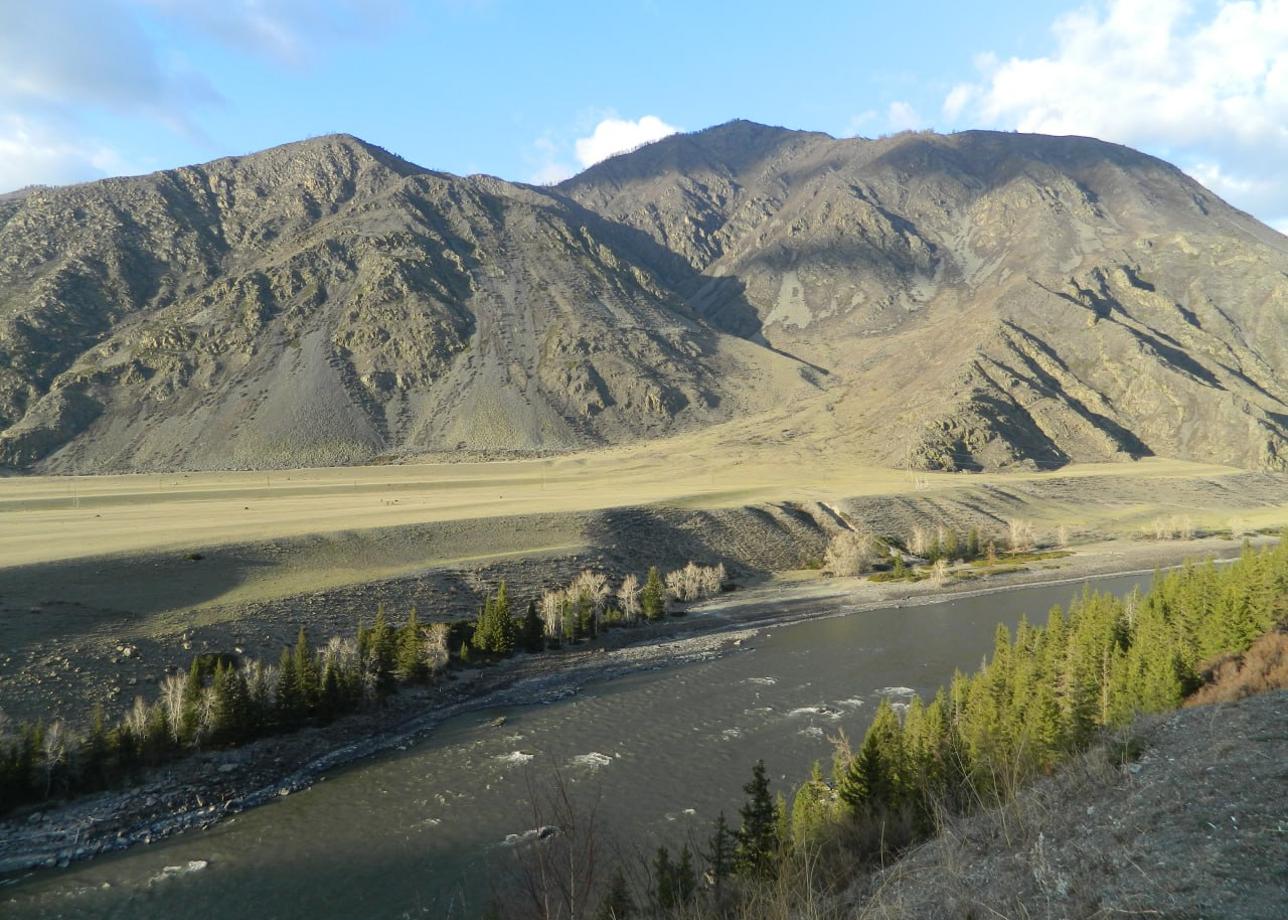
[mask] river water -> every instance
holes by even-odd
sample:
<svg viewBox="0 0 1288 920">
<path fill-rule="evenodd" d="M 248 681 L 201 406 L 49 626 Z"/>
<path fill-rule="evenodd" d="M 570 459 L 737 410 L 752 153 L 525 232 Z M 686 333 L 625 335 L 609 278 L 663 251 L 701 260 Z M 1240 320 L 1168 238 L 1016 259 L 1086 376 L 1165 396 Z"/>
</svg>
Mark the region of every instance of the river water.
<svg viewBox="0 0 1288 920">
<path fill-rule="evenodd" d="M 612 679 L 557 703 L 468 714 L 444 724 L 421 743 L 333 774 L 312 788 L 238 816 L 218 826 L 34 877 L 0 893 L 0 913 L 7 918 L 230 918 L 469 917 L 513 866 L 513 836 L 540 824 L 529 803 L 532 787 L 544 798 L 559 774 L 572 799 L 630 852 L 706 839 L 712 819 L 723 808 L 733 821 L 754 760 L 764 758 L 776 788 L 789 795 L 817 758 L 828 764 L 838 731 L 859 739 L 882 696 L 903 702 L 914 690 L 928 696 L 958 668 L 970 670 L 991 648 L 995 624 L 1015 625 L 1023 613 L 1040 623 L 1052 604 L 1067 604 L 1082 583 L 1028 588 L 920 606 L 889 608 L 765 629 L 723 657 Z M 1090 581 L 1097 589 L 1121 593 L 1148 587 L 1149 577 L 1120 576 Z"/>
</svg>

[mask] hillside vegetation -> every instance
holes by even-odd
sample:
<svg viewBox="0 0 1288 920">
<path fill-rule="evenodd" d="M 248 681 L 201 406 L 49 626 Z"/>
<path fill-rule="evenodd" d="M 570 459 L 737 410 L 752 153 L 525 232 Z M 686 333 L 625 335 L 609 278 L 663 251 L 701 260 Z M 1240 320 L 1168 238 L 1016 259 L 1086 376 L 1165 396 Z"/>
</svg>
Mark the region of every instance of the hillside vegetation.
<svg viewBox="0 0 1288 920">
<path fill-rule="evenodd" d="M 763 760 L 755 766 L 736 830 L 721 815 L 704 849 L 709 886 L 698 886 L 690 846 L 682 847 L 679 864 L 661 852 L 642 889 L 604 880 L 594 865 L 573 864 L 554 880 L 508 906 L 504 916 L 554 917 L 567 907 L 559 892 L 601 886 L 606 918 L 620 920 L 643 908 L 668 917 L 814 918 L 997 915 L 993 903 L 1053 917 L 1102 915 L 1099 910 L 1151 914 L 1223 902 L 1228 916 L 1270 916 L 1283 905 L 1284 888 L 1271 875 L 1282 863 L 1259 854 L 1244 868 L 1225 843 L 1214 846 L 1224 862 L 1202 868 L 1218 887 L 1193 892 L 1173 855 L 1166 880 L 1098 888 L 1093 869 L 1061 852 L 1043 850 L 1042 816 L 1015 811 L 1017 800 L 1035 806 L 1028 784 L 1075 761 L 1105 781 L 1118 768 L 1135 775 L 1149 743 L 1130 734 L 1134 719 L 1173 711 L 1203 685 L 1204 662 L 1278 642 L 1260 638 L 1288 620 L 1288 543 L 1246 552 L 1230 566 L 1198 565 L 1159 577 L 1149 592 L 1122 598 L 1087 591 L 1065 611 L 1056 606 L 1042 628 L 1022 621 L 1014 636 L 999 626 L 993 656 L 971 675 L 959 674 L 928 703 L 916 697 L 901 711 L 884 700 L 856 750 L 840 739 L 829 779 L 820 766 L 789 800 L 772 795 Z M 993 850 L 1014 853 L 1016 837 L 1026 838 L 1025 863 L 1035 876 L 1007 892 L 980 874 L 979 864 L 998 866 Z M 1254 814 L 1188 813 L 1189 835 L 1200 822 L 1252 820 L 1251 832 L 1275 846 L 1264 804 L 1274 791 L 1264 787 L 1242 797 Z M 975 865 L 948 865 L 954 834 L 978 834 L 981 827 L 992 833 L 991 844 L 973 840 Z M 919 855 L 920 869 L 897 866 L 884 876 L 875 874 L 895 857 L 938 833 L 932 856 Z M 1202 780 L 1205 806 L 1237 785 Z M 1079 821 L 1098 833 L 1116 817 L 1096 814 L 1094 804 Z M 1272 765 L 1255 764 L 1255 774 L 1274 784 Z M 1122 866 L 1111 845 L 1101 857 L 1108 866 Z M 1256 729 L 1283 740 L 1273 721 Z M 1046 808 L 1067 813 L 1072 806 L 1048 799 Z M 1159 817 L 1174 822 L 1174 808 L 1159 806 Z M 1232 878 L 1248 878 L 1251 889 L 1228 884 Z M 1260 651 L 1247 657 L 1267 661 L 1274 655 Z M 1078 781 L 1065 779 L 1065 792 L 1078 788 Z M 1176 846 L 1200 845 L 1183 837 Z M 1252 743 L 1235 734 L 1231 743 Z"/>
</svg>

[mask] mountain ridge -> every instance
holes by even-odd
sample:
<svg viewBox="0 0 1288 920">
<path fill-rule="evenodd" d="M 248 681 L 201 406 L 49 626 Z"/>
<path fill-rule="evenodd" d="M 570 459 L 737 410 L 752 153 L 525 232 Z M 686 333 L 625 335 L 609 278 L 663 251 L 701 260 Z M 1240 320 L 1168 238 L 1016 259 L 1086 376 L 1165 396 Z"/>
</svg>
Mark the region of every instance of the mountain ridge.
<svg viewBox="0 0 1288 920">
<path fill-rule="evenodd" d="M 1164 455 L 1257 468 L 1288 467 L 1288 238 L 1235 210 L 1165 161 L 1093 139 L 969 132 L 851 140 L 736 120 L 615 156 L 552 188 L 432 171 L 349 134 L 327 135 L 194 166 L 0 198 L 0 463 L 13 469 L 65 471 L 327 465 L 422 453 L 563 451 L 676 434 L 726 422 L 793 416 L 792 436 L 835 445 L 868 462 L 927 468 L 971 469 Z"/>
</svg>

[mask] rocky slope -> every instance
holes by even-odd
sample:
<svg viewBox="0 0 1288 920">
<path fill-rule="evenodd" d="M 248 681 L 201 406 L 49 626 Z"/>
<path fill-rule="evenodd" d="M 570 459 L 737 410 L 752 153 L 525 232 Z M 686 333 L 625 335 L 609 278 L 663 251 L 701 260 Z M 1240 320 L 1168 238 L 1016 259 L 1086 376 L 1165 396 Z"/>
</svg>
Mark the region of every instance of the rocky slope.
<svg viewBox="0 0 1288 920">
<path fill-rule="evenodd" d="M 1166 455 L 1269 469 L 1288 469 L 1288 240 L 1233 209 L 1168 164 L 1097 140 L 988 133 L 906 134 L 870 142 L 735 122 L 616 156 L 551 190 L 430 172 L 349 136 L 326 137 L 195 167 L 0 198 L 0 464 L 16 469 L 81 470 L 291 466 L 346 463 L 415 452 L 556 450 L 616 443 L 732 420 L 765 419 L 764 436 L 826 441 L 864 461 L 953 469 Z"/>
<path fill-rule="evenodd" d="M 465 179 L 424 171 L 351 137 L 327 137 L 254 155 L 146 176 L 31 193 L 0 208 L 0 459 L 10 466 L 61 469 L 294 466 L 357 462 L 396 450 L 562 448 L 622 440 L 756 410 L 767 403 L 755 388 L 765 377 L 806 389 L 794 362 L 714 330 L 685 311 L 668 286 L 683 264 L 628 229 L 608 224 L 566 199 L 483 177 Z"/>
<path fill-rule="evenodd" d="M 847 398 L 836 403 L 840 435 L 888 448 L 885 459 L 933 467 L 998 465 L 1025 459 L 1043 465 L 1153 453 L 1282 470 L 1288 462 L 1288 239 L 1234 210 L 1174 167 L 1132 150 L 1085 138 L 970 132 L 955 135 L 903 134 L 875 141 L 848 140 L 736 122 L 694 135 L 674 137 L 594 167 L 560 186 L 564 193 L 613 220 L 636 227 L 685 258 L 700 274 L 700 284 L 685 291 L 689 304 L 720 328 L 756 339 L 832 371 Z"/>
</svg>

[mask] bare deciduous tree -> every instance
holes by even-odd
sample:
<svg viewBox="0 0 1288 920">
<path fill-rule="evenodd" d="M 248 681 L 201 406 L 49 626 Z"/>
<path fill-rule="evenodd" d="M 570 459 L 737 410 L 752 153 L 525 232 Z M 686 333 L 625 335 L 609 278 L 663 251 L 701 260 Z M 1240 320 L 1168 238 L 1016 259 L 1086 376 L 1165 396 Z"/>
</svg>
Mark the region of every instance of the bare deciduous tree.
<svg viewBox="0 0 1288 920">
<path fill-rule="evenodd" d="M 449 648 L 450 629 L 446 623 L 437 622 L 429 626 L 424 639 L 424 655 L 426 663 L 431 672 L 437 672 L 447 665 L 450 653 Z"/>
<path fill-rule="evenodd" d="M 68 757 L 70 737 L 62 720 L 55 720 L 45 731 L 42 741 L 46 779 L 46 796 L 50 792 L 54 775 L 60 767 L 64 765 Z"/>
<path fill-rule="evenodd" d="M 920 556 L 924 556 L 928 553 L 930 546 L 930 538 L 925 528 L 918 525 L 913 527 L 908 543 L 909 550 L 913 555 Z"/>
<path fill-rule="evenodd" d="M 597 616 L 602 613 L 611 594 L 607 576 L 601 573 L 583 569 L 569 587 L 568 592 L 572 597 L 579 599 L 585 597 L 590 601 L 593 613 Z"/>
<path fill-rule="evenodd" d="M 665 585 L 668 594 L 676 600 L 684 602 L 696 601 L 719 593 L 726 575 L 723 563 L 716 566 L 700 566 L 691 561 L 684 568 L 670 572 L 665 576 Z"/>
<path fill-rule="evenodd" d="M 1032 522 L 1017 518 L 1008 519 L 1009 537 L 1010 550 L 1017 552 L 1029 551 L 1033 546 L 1035 539 L 1035 532 Z"/>
<path fill-rule="evenodd" d="M 562 635 L 563 613 L 568 599 L 566 590 L 561 589 L 546 590 L 542 595 L 539 602 L 539 613 L 542 620 L 545 633 L 548 638 L 557 639 Z"/>
<path fill-rule="evenodd" d="M 183 706 L 186 684 L 186 675 L 170 674 L 163 680 L 160 691 L 160 704 L 163 708 L 170 733 L 177 743 L 181 740 Z"/>
<path fill-rule="evenodd" d="M 628 574 L 623 580 L 617 592 L 617 600 L 625 622 L 632 623 L 638 620 L 642 611 L 640 596 L 640 585 L 638 577 L 633 574 Z"/>
<path fill-rule="evenodd" d="M 869 532 L 847 530 L 836 533 L 832 538 L 825 553 L 824 566 L 829 573 L 838 576 L 854 576 L 870 570 L 878 556 L 876 540 Z"/>
</svg>

